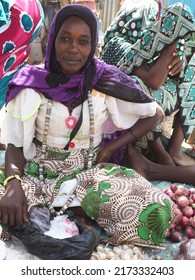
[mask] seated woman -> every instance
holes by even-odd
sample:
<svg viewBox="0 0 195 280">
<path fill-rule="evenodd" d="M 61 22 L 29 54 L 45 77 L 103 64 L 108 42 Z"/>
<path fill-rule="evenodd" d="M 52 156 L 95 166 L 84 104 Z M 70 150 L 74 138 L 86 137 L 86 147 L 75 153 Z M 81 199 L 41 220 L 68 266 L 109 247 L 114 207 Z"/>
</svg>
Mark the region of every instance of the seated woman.
<svg viewBox="0 0 195 280">
<path fill-rule="evenodd" d="M 98 40 L 97 31 L 97 21 L 92 11 L 83 5 L 66 5 L 56 15 L 51 26 L 47 46 L 46 58 L 44 67 L 26 66 L 19 70 L 9 84 L 6 103 L 6 112 L 2 128 L 2 136 L 7 146 L 5 161 L 5 172 L 0 175 L 4 178 L 3 185 L 0 190 L 0 219 L 1 223 L 13 226 L 21 222 L 28 223 L 28 211 L 32 205 L 41 205 L 49 208 L 52 215 L 63 215 L 67 208 L 75 210 L 81 215 L 82 213 L 95 220 L 106 230 L 109 236 L 109 242 L 116 244 L 128 242 L 146 243 L 150 245 L 160 245 L 165 239 L 165 235 L 174 217 L 174 204 L 165 193 L 158 189 L 134 170 L 108 163 L 113 153 L 124 146 L 133 145 L 134 135 L 141 137 L 153 129 L 163 120 L 164 114 L 161 108 L 152 98 L 137 87 L 130 77 L 115 67 L 108 65 L 94 56 Z M 117 139 L 100 149 L 103 125 L 109 115 L 118 129 L 128 130 Z M 195 184 L 194 167 L 188 167 L 183 171 L 176 167 L 165 171 L 168 177 Z"/>
<path fill-rule="evenodd" d="M 167 116 L 175 113 L 173 132 L 167 146 L 168 155 L 158 138 L 152 145 L 156 155 L 155 161 L 172 165 L 185 165 L 180 153 L 181 145 L 184 139 L 187 140 L 193 130 L 195 123 L 195 108 L 194 104 L 195 89 L 194 85 L 195 81 L 195 57 L 194 53 L 195 47 L 194 33 L 195 29 L 195 21 L 189 8 L 182 4 L 178 3 L 169 7 L 161 18 L 160 15 L 162 5 L 161 0 L 125 0 L 120 10 L 111 24 L 105 33 L 103 51 L 102 49 L 101 57 L 106 63 L 114 65 L 129 75 L 132 75 L 133 80 L 146 92 L 152 96 L 162 108 Z M 148 148 L 148 139 L 146 141 L 139 139 L 139 147 Z M 150 134 L 150 139 L 154 140 L 158 137 Z"/>
<path fill-rule="evenodd" d="M 28 211 L 32 205 L 48 207 L 53 216 L 63 215 L 67 208 L 77 212 L 97 221 L 108 233 L 110 243 L 116 244 L 131 242 L 142 244 L 146 243 L 150 246 L 159 245 L 165 240 L 165 235 L 174 217 L 174 204 L 164 192 L 152 186 L 152 184 L 134 170 L 122 166 L 108 163 L 111 157 L 115 151 L 127 146 L 133 149 L 134 137 L 142 137 L 157 126 L 163 119 L 164 113 L 158 104 L 135 84 L 130 77 L 115 67 L 108 65 L 94 56 L 98 40 L 97 31 L 97 21 L 92 11 L 83 5 L 67 5 L 58 12 L 53 20 L 49 33 L 45 63 L 44 67 L 26 66 L 18 71 L 9 85 L 6 103 L 6 113 L 2 128 L 2 135 L 7 147 L 5 159 L 5 173 L 0 174 L 4 178 L 3 185 L 0 190 L 0 219 L 2 223 L 13 226 L 21 222 L 28 223 Z M 166 166 L 153 172 L 152 176 L 164 176 L 168 179 L 195 184 L 194 174 L 195 166 Z M 101 149 L 103 126 L 109 116 L 117 129 L 126 131 Z"/>
</svg>

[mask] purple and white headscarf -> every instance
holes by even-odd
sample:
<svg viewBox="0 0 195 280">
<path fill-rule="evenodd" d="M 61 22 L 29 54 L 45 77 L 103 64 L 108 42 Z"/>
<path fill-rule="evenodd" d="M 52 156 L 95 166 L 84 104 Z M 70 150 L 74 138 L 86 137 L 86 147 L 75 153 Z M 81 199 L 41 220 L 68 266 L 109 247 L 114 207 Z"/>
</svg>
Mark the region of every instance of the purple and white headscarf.
<svg viewBox="0 0 195 280">
<path fill-rule="evenodd" d="M 139 88 L 128 75 L 119 70 L 114 66 L 109 65 L 94 56 L 98 40 L 97 24 L 97 20 L 93 12 L 86 6 L 75 4 L 69 4 L 60 9 L 54 18 L 50 28 L 46 53 L 45 63 L 44 67 L 38 67 L 28 65 L 19 70 L 9 84 L 7 95 L 6 103 L 13 99 L 23 88 L 32 88 L 38 92 L 41 92 L 46 98 L 60 102 L 66 106 L 73 108 L 83 103 L 87 98 L 87 93 L 94 88 L 108 95 L 113 96 L 128 101 L 139 103 L 148 103 L 153 102 L 153 99 Z M 89 25 L 91 32 L 91 51 L 87 60 L 80 73 L 68 75 L 65 74 L 60 71 L 59 63 L 57 62 L 55 48 L 55 39 L 63 23 L 69 16 L 77 16 L 81 18 Z"/>
</svg>

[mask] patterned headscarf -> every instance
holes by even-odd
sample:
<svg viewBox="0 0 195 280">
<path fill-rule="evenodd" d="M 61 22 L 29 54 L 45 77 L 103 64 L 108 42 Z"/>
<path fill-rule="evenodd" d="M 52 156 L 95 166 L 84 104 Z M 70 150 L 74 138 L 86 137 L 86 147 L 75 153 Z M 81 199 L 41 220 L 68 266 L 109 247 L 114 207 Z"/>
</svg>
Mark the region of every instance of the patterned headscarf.
<svg viewBox="0 0 195 280">
<path fill-rule="evenodd" d="M 87 98 L 88 91 L 92 90 L 92 88 L 95 88 L 106 94 L 128 101 L 146 103 L 154 101 L 150 97 L 137 87 L 130 77 L 113 66 L 107 64 L 94 56 L 98 40 L 97 29 L 97 20 L 93 12 L 87 7 L 82 5 L 72 4 L 71 5 L 67 5 L 60 9 L 54 18 L 50 28 L 46 53 L 45 63 L 44 67 L 27 66 L 18 71 L 13 80 L 10 82 L 7 94 L 7 103 L 11 100 L 24 88 L 30 87 L 43 94 L 47 98 L 60 102 L 66 106 L 70 106 L 73 108 L 84 102 Z M 79 73 L 68 75 L 60 72 L 60 68 L 56 58 L 55 45 L 55 38 L 64 21 L 70 16 L 77 16 L 81 18 L 89 25 L 91 32 L 91 51 L 85 64 Z"/>
</svg>

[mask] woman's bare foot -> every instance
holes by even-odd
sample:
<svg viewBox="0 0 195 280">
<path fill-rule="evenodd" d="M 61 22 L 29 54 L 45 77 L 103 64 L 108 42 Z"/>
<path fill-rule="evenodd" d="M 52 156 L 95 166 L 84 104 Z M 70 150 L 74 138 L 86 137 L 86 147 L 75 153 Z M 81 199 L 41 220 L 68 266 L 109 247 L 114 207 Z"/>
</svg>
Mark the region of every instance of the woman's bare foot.
<svg viewBox="0 0 195 280">
<path fill-rule="evenodd" d="M 174 153 L 170 150 L 169 152 L 170 156 L 172 159 L 172 161 L 176 164 L 174 165 L 180 166 L 184 166 L 188 165 L 186 162 L 185 158 L 183 157 L 181 153 Z"/>
<path fill-rule="evenodd" d="M 128 146 L 128 162 L 131 168 L 148 180 L 155 180 L 155 166 L 156 164 L 149 160 L 144 156 L 142 154 L 136 147 L 130 144 Z"/>
<path fill-rule="evenodd" d="M 168 155 L 163 156 L 165 155 L 161 155 L 161 156 L 156 154 L 155 157 L 155 162 L 163 165 L 174 166 L 176 165 L 168 153 L 166 154 Z"/>
<path fill-rule="evenodd" d="M 195 165 L 181 166 L 169 166 L 156 163 L 152 162 L 149 160 L 144 156 L 142 154 L 136 147 L 130 144 L 128 146 L 128 161 L 130 166 L 127 166 L 131 168 L 132 168 L 149 181 L 158 180 L 169 181 L 174 182 L 178 182 L 187 184 L 191 184 L 195 186 Z"/>
<path fill-rule="evenodd" d="M 163 165 L 174 166 L 175 166 L 175 164 L 172 159 L 171 157 L 164 147 L 160 139 L 161 138 L 157 138 L 151 145 L 149 151 L 150 152 L 151 150 L 153 157 L 153 159 L 149 158 L 151 157 L 146 156 L 148 159 L 152 161 Z"/>
</svg>

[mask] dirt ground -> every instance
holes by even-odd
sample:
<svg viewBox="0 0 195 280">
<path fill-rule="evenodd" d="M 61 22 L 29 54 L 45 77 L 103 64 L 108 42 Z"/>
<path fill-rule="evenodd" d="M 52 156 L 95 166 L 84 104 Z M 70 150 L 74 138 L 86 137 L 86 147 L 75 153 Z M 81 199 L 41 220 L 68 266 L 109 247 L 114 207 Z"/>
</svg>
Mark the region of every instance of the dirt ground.
<svg viewBox="0 0 195 280">
<path fill-rule="evenodd" d="M 195 165 L 195 157 L 189 156 L 186 152 L 185 153 L 186 149 L 190 149 L 194 146 L 195 148 L 195 144 L 191 145 L 193 144 L 189 144 L 185 142 L 184 142 L 182 146 L 182 147 L 181 151 L 185 160 L 187 166 L 188 165 Z"/>
</svg>

